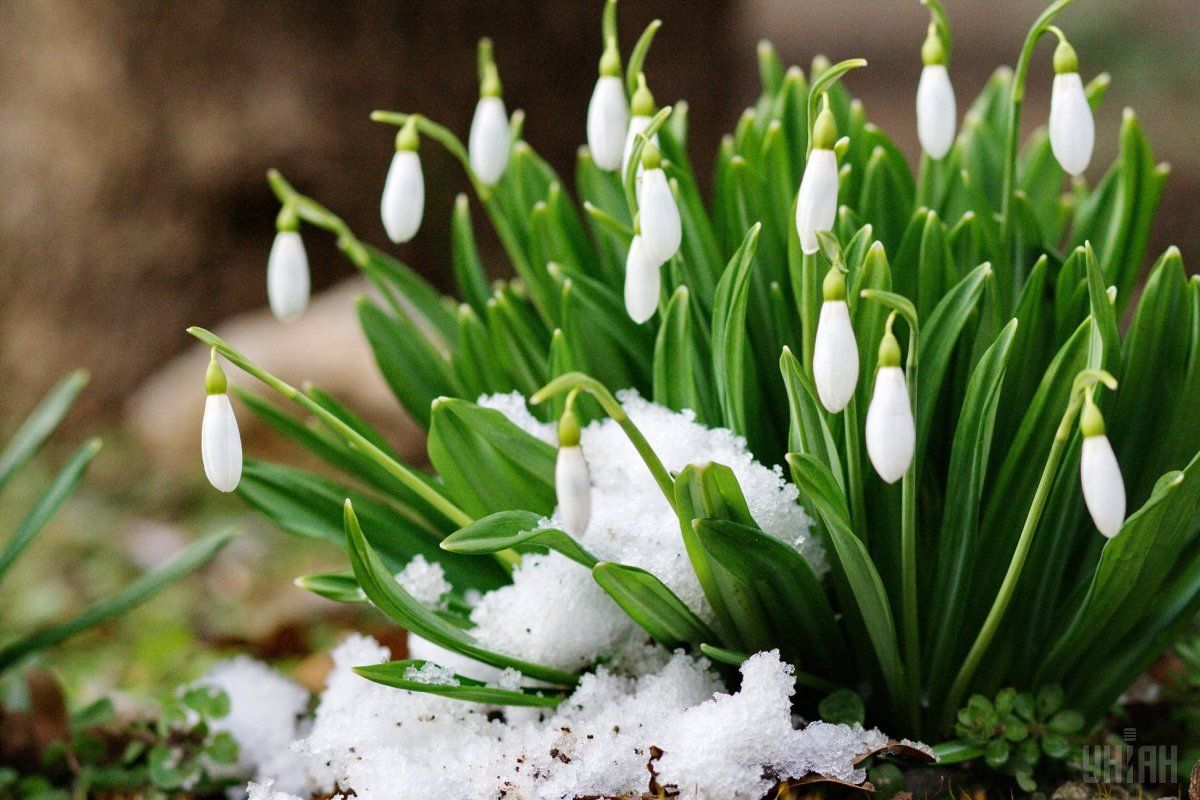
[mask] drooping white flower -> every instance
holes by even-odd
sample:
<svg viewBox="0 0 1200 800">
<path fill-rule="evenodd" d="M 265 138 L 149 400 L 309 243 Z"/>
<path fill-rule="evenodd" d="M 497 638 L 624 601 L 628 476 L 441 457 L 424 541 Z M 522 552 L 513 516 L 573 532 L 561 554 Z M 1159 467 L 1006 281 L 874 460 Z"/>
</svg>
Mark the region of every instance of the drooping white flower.
<svg viewBox="0 0 1200 800">
<path fill-rule="evenodd" d="M 425 194 L 423 173 L 418 151 L 418 138 L 414 122 L 411 118 L 397 135 L 396 149 L 386 178 L 381 201 L 381 218 L 388 237 L 397 244 L 411 240 L 419 230 L 423 217 Z"/>
<path fill-rule="evenodd" d="M 500 180 L 508 163 L 510 148 L 510 133 L 509 122 L 503 100 L 498 94 L 494 96 L 482 96 L 478 103 L 469 133 L 468 146 L 470 165 L 478 178 L 484 185 L 494 185 Z"/>
<path fill-rule="evenodd" d="M 587 141 L 594 162 L 601 170 L 612 171 L 620 169 L 624 162 L 623 158 L 630 121 L 629 107 L 623 82 L 618 75 L 601 75 L 597 82 L 589 104 L 587 120 Z"/>
<path fill-rule="evenodd" d="M 868 454 L 877 473 L 888 484 L 894 483 L 905 474 L 912 462 L 915 445 L 915 427 L 905 374 L 899 366 L 881 366 L 877 372 L 874 391 L 867 415 L 865 427 L 865 437 Z"/>
<path fill-rule="evenodd" d="M 1114 538 L 1120 531 L 1125 520 L 1126 498 L 1121 471 L 1111 444 L 1105 433 L 1103 419 L 1095 405 L 1090 400 L 1085 406 L 1081 420 L 1081 429 L 1083 436 L 1080 470 L 1082 490 L 1088 510 L 1098 530 L 1107 538 Z"/>
<path fill-rule="evenodd" d="M 819 114 L 813 126 L 812 137 L 813 146 L 806 163 L 798 195 L 795 223 L 802 249 L 805 254 L 815 254 L 819 248 L 817 232 L 831 230 L 836 216 L 838 188 L 838 173 L 837 160 L 833 149 L 837 136 L 836 124 L 826 99 L 825 106 Z"/>
<path fill-rule="evenodd" d="M 591 488 L 588 467 L 580 446 L 576 445 L 560 445 L 557 455 L 555 474 L 555 486 L 560 518 L 565 532 L 576 538 L 581 537 L 586 530 L 591 514 Z"/>
<path fill-rule="evenodd" d="M 847 304 L 844 299 L 826 299 L 822 306 L 815 336 L 813 358 L 813 370 L 816 389 L 823 406 L 831 413 L 837 413 L 843 410 L 854 395 L 859 373 L 859 361 L 857 344 Z"/>
<path fill-rule="evenodd" d="M 931 158 L 937 160 L 943 158 L 952 146 L 955 134 L 957 113 L 955 96 L 947 68 L 947 54 L 936 22 L 931 22 L 921 52 L 924 67 L 919 81 L 916 97 L 916 106 L 918 137 L 923 151 Z"/>
<path fill-rule="evenodd" d="M 1094 120 L 1078 70 L 1078 64 L 1074 49 L 1062 38 L 1054 56 L 1055 77 L 1053 82 L 1048 132 L 1053 154 L 1064 170 L 1070 175 L 1077 176 L 1083 173 L 1090 162 L 1094 145 L 1095 133 Z"/>
<path fill-rule="evenodd" d="M 302 315 L 308 306 L 311 290 L 309 265 L 303 242 L 298 230 L 278 230 L 269 255 L 267 273 L 267 288 L 269 305 L 275 317 L 285 323 L 294 321 Z"/>
<path fill-rule="evenodd" d="M 621 169 L 623 174 L 627 171 L 638 135 L 645 131 L 653 118 L 649 116 L 634 115 L 630 120 L 621 158 Z M 657 145 L 657 134 L 650 140 Z"/>
<path fill-rule="evenodd" d="M 644 150 L 642 162 L 645 169 L 638 184 L 639 225 L 646 257 L 652 262 L 658 264 L 666 263 L 679 250 L 682 234 L 680 214 L 666 176 L 659 163 L 658 149 L 651 143 Z"/>
<path fill-rule="evenodd" d="M 640 324 L 650 319 L 657 309 L 661 287 L 660 263 L 653 262 L 646 253 L 642 236 L 636 235 L 633 239 L 628 252 L 624 290 L 625 306 L 629 315 L 635 322 Z"/>
<path fill-rule="evenodd" d="M 214 351 L 206 376 L 205 384 L 207 393 L 201 433 L 201 454 L 206 476 L 213 487 L 222 492 L 231 492 L 235 490 L 240 480 L 242 469 L 242 449 L 238 425 L 227 392 L 227 382 L 223 372 L 217 363 Z"/>
<path fill-rule="evenodd" d="M 916 105 L 919 140 L 923 150 L 932 158 L 936 160 L 943 158 L 952 146 L 955 137 L 957 112 L 955 94 L 945 65 L 930 65 L 923 68 L 917 90 Z"/>
</svg>

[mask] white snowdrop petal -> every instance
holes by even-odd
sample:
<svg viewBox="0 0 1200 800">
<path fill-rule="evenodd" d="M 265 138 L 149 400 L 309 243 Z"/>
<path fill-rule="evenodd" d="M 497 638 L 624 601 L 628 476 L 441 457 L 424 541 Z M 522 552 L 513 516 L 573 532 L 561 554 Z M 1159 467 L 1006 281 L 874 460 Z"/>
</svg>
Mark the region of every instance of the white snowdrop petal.
<svg viewBox="0 0 1200 800">
<path fill-rule="evenodd" d="M 269 256 L 267 274 L 267 287 L 269 304 L 273 314 L 282 322 L 290 322 L 300 317 L 306 309 L 310 298 L 310 277 L 308 260 L 301 236 L 298 231 L 281 231 L 276 234 Z"/>
<path fill-rule="evenodd" d="M 622 165 L 626 136 L 629 125 L 629 109 L 622 80 L 617 76 L 608 75 L 599 77 L 589 104 L 587 120 L 587 141 L 593 160 L 600 169 L 611 171 L 618 170 Z"/>
<path fill-rule="evenodd" d="M 508 163 L 510 146 L 510 134 L 509 123 L 503 100 L 498 97 L 484 97 L 479 100 L 469 133 L 468 147 L 470 163 L 479 180 L 486 185 L 493 185 L 499 181 Z"/>
<path fill-rule="evenodd" d="M 1095 139 L 1094 119 L 1086 97 L 1080 75 L 1076 72 L 1055 75 L 1053 83 L 1049 124 L 1049 137 L 1053 153 L 1064 170 L 1075 177 L 1082 174 L 1090 163 Z"/>
<path fill-rule="evenodd" d="M 866 446 L 870 460 L 879 476 L 887 483 L 894 483 L 901 478 L 911 465 L 915 447 L 915 426 L 904 372 L 899 366 L 880 367 L 877 373 L 874 391 L 867 415 L 865 427 Z"/>
<path fill-rule="evenodd" d="M 410 241 L 419 230 L 423 218 L 425 191 L 422 167 L 418 152 L 406 150 L 396 152 L 392 160 L 384 186 L 381 202 L 381 218 L 389 239 L 397 244 Z"/>
<path fill-rule="evenodd" d="M 814 378 L 818 395 L 825 408 L 832 413 L 840 412 L 848 404 L 856 389 L 859 372 L 858 348 L 846 301 L 825 301 L 821 308 L 814 344 L 813 365 Z"/>
<path fill-rule="evenodd" d="M 242 450 L 238 426 L 228 394 L 207 395 L 202 425 L 201 440 L 202 458 L 206 476 L 213 487 L 223 492 L 232 492 L 238 485 L 242 470 Z"/>
<path fill-rule="evenodd" d="M 636 235 L 631 244 L 627 260 L 624 293 L 626 309 L 632 319 L 640 324 L 650 319 L 657 310 L 661 285 L 660 264 L 652 262 L 646 254 L 643 238 Z"/>
<path fill-rule="evenodd" d="M 591 513 L 591 486 L 587 464 L 579 446 L 563 446 L 558 449 L 555 473 L 555 484 L 559 514 L 565 531 L 576 539 L 581 538 L 586 531 Z"/>
<path fill-rule="evenodd" d="M 916 96 L 916 105 L 918 136 L 922 149 L 933 159 L 942 159 L 949 150 L 954 140 L 957 114 L 955 94 L 945 64 L 925 65 L 920 78 Z"/>
<path fill-rule="evenodd" d="M 645 131 L 653 118 L 646 116 L 634 116 L 630 119 L 621 159 L 622 176 L 628 168 L 628 164 L 632 156 L 637 135 Z M 657 145 L 659 140 L 657 134 L 650 140 Z M 639 175 L 642 170 L 639 165 Z"/>
<path fill-rule="evenodd" d="M 1119 534 L 1125 518 L 1126 497 L 1120 468 L 1110 442 L 1107 436 L 1091 436 L 1084 438 L 1080 466 L 1082 490 L 1087 507 L 1097 528 L 1104 536 L 1111 538 Z"/>
<path fill-rule="evenodd" d="M 818 148 L 812 151 L 807 162 L 798 194 L 796 224 L 803 252 L 807 254 L 816 253 L 819 248 L 816 231 L 829 231 L 832 227 L 836 216 L 838 187 L 838 177 L 836 157 L 832 150 Z"/>
<path fill-rule="evenodd" d="M 646 257 L 653 263 L 662 264 L 675 255 L 681 244 L 681 221 L 679 211 L 665 174 L 660 167 L 644 171 L 639 182 L 639 209 L 641 233 Z"/>
</svg>

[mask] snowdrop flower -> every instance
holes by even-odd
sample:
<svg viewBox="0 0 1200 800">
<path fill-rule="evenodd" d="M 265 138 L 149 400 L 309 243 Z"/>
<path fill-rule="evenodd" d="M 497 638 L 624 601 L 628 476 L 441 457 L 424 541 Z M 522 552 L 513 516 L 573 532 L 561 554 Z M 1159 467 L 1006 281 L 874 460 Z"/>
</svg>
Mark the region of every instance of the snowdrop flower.
<svg viewBox="0 0 1200 800">
<path fill-rule="evenodd" d="M 621 168 L 630 114 L 623 81 L 620 76 L 620 60 L 613 42 L 609 42 L 600 61 L 600 74 L 589 103 L 587 119 L 587 141 L 594 163 L 602 170 L 615 171 Z"/>
<path fill-rule="evenodd" d="M 1089 164 L 1092 154 L 1095 135 L 1093 114 L 1087 100 L 1079 73 L 1076 53 L 1058 28 L 1050 26 L 1060 40 L 1054 55 L 1055 76 L 1052 90 L 1049 123 L 1049 138 L 1054 156 L 1066 172 L 1073 176 L 1081 175 Z"/>
<path fill-rule="evenodd" d="M 1087 507 L 1098 530 L 1106 537 L 1111 539 L 1119 533 L 1125 519 L 1126 499 L 1121 471 L 1110 442 L 1105 432 L 1104 419 L 1090 395 L 1086 401 L 1081 417 L 1080 428 L 1083 438 L 1080 468 L 1082 489 Z"/>
<path fill-rule="evenodd" d="M 796 225 L 803 252 L 807 254 L 817 253 L 819 247 L 816 231 L 830 231 L 835 220 L 837 206 L 838 184 L 838 170 L 836 157 L 833 148 L 837 138 L 836 125 L 826 99 L 825 106 L 819 114 L 813 128 L 812 138 L 813 146 L 807 161 L 798 194 L 796 217 Z"/>
<path fill-rule="evenodd" d="M 497 70 L 490 58 L 490 42 L 486 47 L 487 54 L 481 68 L 482 76 L 481 93 L 469 133 L 468 144 L 469 160 L 472 168 L 480 182 L 489 186 L 496 184 L 500 179 L 508 163 L 511 142 L 508 116 L 501 95 L 501 86 Z M 481 45 L 481 53 L 485 47 Z"/>
<path fill-rule="evenodd" d="M 580 446 L 580 426 L 573 408 L 573 394 L 568 399 L 566 408 L 558 423 L 559 448 L 557 455 L 555 474 L 555 486 L 560 518 L 565 532 L 576 538 L 581 537 L 586 530 L 591 514 L 591 488 L 588 467 Z"/>
<path fill-rule="evenodd" d="M 817 392 L 823 406 L 831 413 L 838 413 L 846 407 L 855 392 L 859 373 L 859 361 L 857 344 L 845 296 L 846 290 L 845 279 L 836 264 L 827 274 L 823 286 L 824 300 L 820 313 L 814 342 L 813 369 Z"/>
<path fill-rule="evenodd" d="M 626 172 L 633 154 L 638 135 L 646 130 L 657 110 L 653 96 L 648 88 L 644 73 L 640 73 L 638 77 L 638 83 L 631 102 L 631 115 L 625 140 L 621 162 L 622 175 Z M 652 140 L 654 144 L 658 144 L 657 134 Z"/>
<path fill-rule="evenodd" d="M 661 285 L 660 264 L 651 260 L 646 252 L 643 236 L 635 235 L 630 246 L 627 259 L 624 292 L 625 303 L 628 315 L 638 324 L 645 322 L 653 316 L 658 306 Z"/>
<path fill-rule="evenodd" d="M 869 458 L 879 476 L 887 483 L 893 484 L 904 475 L 912 463 L 915 445 L 915 426 L 905 374 L 900 366 L 900 347 L 892 331 L 895 311 L 889 317 L 879 351 L 879 367 L 876 375 L 874 391 L 868 410 L 865 427 L 865 439 Z"/>
<path fill-rule="evenodd" d="M 222 492 L 231 492 L 235 490 L 240 480 L 242 469 L 242 450 L 238 426 L 227 392 L 227 379 L 217 361 L 215 347 L 204 379 L 207 396 L 202 424 L 201 441 L 202 459 L 206 475 L 213 487 Z"/>
<path fill-rule="evenodd" d="M 396 149 L 385 182 L 381 203 L 381 218 L 389 239 L 398 244 L 410 241 L 420 228 L 423 216 L 425 196 L 423 173 L 418 151 L 419 140 L 414 117 L 410 117 L 398 133 L 396 140 Z"/>
<path fill-rule="evenodd" d="M 681 219 L 672 191 L 661 165 L 661 158 L 658 148 L 650 141 L 643 150 L 641 163 L 644 170 L 638 184 L 638 210 L 640 230 L 646 257 L 655 264 L 663 264 L 675 255 L 681 245 Z"/>
<path fill-rule="evenodd" d="M 938 32 L 936 23 L 931 21 L 926 39 L 921 49 L 922 60 L 924 65 L 918 85 L 916 97 L 916 106 L 918 137 L 923 151 L 932 159 L 939 160 L 945 156 L 953 143 L 956 130 L 956 100 L 947 69 L 947 59 L 944 45 Z"/>
<path fill-rule="evenodd" d="M 269 305 L 275 317 L 286 324 L 299 318 L 307 308 L 311 292 L 309 265 L 303 242 L 299 232 L 299 220 L 291 204 L 285 204 L 277 218 L 277 233 L 269 255 L 267 273 L 267 289 Z"/>
</svg>

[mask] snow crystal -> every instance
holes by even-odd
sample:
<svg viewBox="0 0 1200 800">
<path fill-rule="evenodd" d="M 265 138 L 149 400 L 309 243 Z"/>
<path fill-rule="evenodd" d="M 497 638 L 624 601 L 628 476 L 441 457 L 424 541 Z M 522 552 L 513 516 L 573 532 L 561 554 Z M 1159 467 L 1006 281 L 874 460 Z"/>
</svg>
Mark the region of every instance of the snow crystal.
<svg viewBox="0 0 1200 800">
<path fill-rule="evenodd" d="M 433 663 L 426 663 L 421 666 L 409 666 L 403 678 L 408 681 L 414 681 L 430 685 L 459 686 L 460 684 L 453 671 Z"/>
<path fill-rule="evenodd" d="M 300 721 L 308 706 L 310 698 L 309 692 L 266 665 L 244 655 L 215 665 L 194 684 L 223 690 L 230 700 L 230 711 L 226 717 L 209 721 L 213 732 L 228 732 L 239 745 L 239 767 L 257 779 L 276 778 L 283 792 L 303 792 L 309 783 L 304 760 L 289 750 L 291 743 L 302 735 Z"/>
<path fill-rule="evenodd" d="M 445 578 L 441 564 L 428 562 L 422 555 L 416 555 L 396 577 L 402 588 L 423 606 L 435 610 L 443 608 L 445 595 L 451 590 L 452 586 Z"/>
<path fill-rule="evenodd" d="M 583 796 L 637 795 L 649 791 L 652 773 L 660 784 L 701 800 L 747 800 L 763 795 L 776 779 L 799 778 L 812 771 L 850 781 L 863 780 L 853 761 L 887 742 L 880 731 L 821 723 L 796 730 L 791 720 L 792 669 L 773 652 L 755 655 L 742 666 L 742 687 L 735 694 L 723 694 L 721 680 L 704 659 L 679 652 L 666 657 L 655 672 L 625 676 L 601 667 L 583 676 L 573 694 L 554 709 L 530 716 L 499 718 L 487 707 L 426 694 L 401 691 L 371 683 L 353 673 L 352 667 L 389 660 L 389 652 L 371 639 L 355 635 L 333 651 L 334 664 L 310 734 L 296 748 L 333 772 L 325 791 L 353 791 L 364 800 L 402 796 L 409 800 L 487 800 L 504 795 L 546 800 Z M 254 800 L 291 800 L 267 787 L 250 787 Z"/>
</svg>

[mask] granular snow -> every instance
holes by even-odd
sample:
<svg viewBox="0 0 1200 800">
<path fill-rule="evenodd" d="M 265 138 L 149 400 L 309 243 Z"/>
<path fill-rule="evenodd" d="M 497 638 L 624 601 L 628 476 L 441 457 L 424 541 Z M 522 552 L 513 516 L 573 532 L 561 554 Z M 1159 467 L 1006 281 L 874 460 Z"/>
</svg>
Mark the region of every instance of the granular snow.
<svg viewBox="0 0 1200 800">
<path fill-rule="evenodd" d="M 453 588 L 446 579 L 441 564 L 428 562 L 423 555 L 418 554 L 408 562 L 403 570 L 395 576 L 401 587 L 422 605 L 433 610 L 443 610 L 445 595 Z"/>
</svg>

